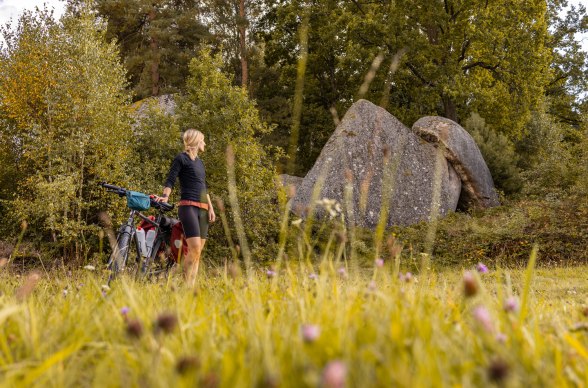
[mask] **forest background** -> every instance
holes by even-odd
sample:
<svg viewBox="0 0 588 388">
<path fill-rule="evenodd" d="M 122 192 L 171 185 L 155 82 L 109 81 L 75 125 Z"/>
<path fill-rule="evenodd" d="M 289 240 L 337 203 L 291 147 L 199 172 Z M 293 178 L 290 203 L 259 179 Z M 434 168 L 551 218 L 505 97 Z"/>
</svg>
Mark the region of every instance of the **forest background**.
<svg viewBox="0 0 588 388">
<path fill-rule="evenodd" d="M 95 184 L 106 180 L 135 190 L 158 193 L 172 157 L 181 149 L 180 134 L 187 126 L 204 129 L 210 147 L 204 157 L 214 197 L 228 203 L 226 145 L 234 145 L 237 185 L 249 239 L 258 258 L 271 258 L 279 237 L 282 196 L 273 179 L 278 172 L 302 176 L 309 170 L 340 119 L 354 101 L 364 98 L 384 107 L 408 126 L 424 115 L 441 115 L 461 123 L 474 136 L 509 207 L 492 222 L 515 219 L 499 238 L 509 235 L 511 240 L 500 247 L 524 241 L 522 236 L 542 232 L 543 239 L 559 240 L 558 246 L 581 245 L 587 238 L 580 224 L 570 225 L 566 244 L 561 244 L 563 225 L 553 221 L 554 216 L 584 222 L 588 213 L 588 56 L 574 36 L 588 30 L 587 10 L 581 6 L 568 8 L 566 0 L 495 1 L 325 1 L 228 0 L 146 1 L 68 1 L 64 15 L 57 21 L 48 10 L 24 13 L 12 27 L 3 29 L 3 43 L 0 57 L 0 227 L 6 241 L 23 234 L 25 256 L 46 248 L 66 259 L 93 260 L 101 255 L 99 214 L 105 212 L 119 222 L 125 213 L 118 199 L 108 197 Z M 220 228 L 212 229 L 211 256 L 226 255 L 227 238 Z M 490 223 L 479 231 L 482 255 L 493 255 L 498 246 L 489 241 L 488 230 L 496 226 Z M 173 94 L 178 107 L 172 115 L 151 98 Z"/>
</svg>

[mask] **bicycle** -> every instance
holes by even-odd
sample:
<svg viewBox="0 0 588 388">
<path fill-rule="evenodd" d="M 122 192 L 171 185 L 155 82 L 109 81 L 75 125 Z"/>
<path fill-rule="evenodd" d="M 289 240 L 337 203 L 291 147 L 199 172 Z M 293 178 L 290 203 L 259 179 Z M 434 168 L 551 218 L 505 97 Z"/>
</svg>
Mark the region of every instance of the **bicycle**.
<svg viewBox="0 0 588 388">
<path fill-rule="evenodd" d="M 108 284 L 125 271 L 131 273 L 136 279 L 149 278 L 159 275 L 163 273 L 167 274 L 180 258 L 182 242 L 178 244 L 171 242 L 173 228 L 182 228 L 179 220 L 167 216 L 163 213 L 173 210 L 174 205 L 155 201 L 155 196 L 129 190 L 104 182 L 98 183 L 109 192 L 116 194 L 121 197 L 127 197 L 127 205 L 131 210 L 127 221 L 121 225 L 117 233 L 116 242 L 108 261 L 107 267 L 110 271 Z M 154 230 L 155 236 L 149 247 L 143 245 L 137 237 L 137 218 L 142 220 L 140 224 L 146 229 Z M 156 217 L 148 217 L 140 212 L 152 207 L 158 210 Z M 134 252 L 135 261 L 128 261 Z M 171 247 L 175 246 L 177 253 Z"/>
</svg>

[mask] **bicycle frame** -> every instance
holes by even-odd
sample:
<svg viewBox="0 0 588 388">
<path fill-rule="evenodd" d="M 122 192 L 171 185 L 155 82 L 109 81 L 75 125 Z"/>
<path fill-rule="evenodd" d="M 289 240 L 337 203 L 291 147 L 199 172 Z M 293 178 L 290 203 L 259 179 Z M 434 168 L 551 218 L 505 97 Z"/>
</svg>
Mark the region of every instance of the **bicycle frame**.
<svg viewBox="0 0 588 388">
<path fill-rule="evenodd" d="M 128 260 L 133 260 L 129 257 L 131 244 L 135 244 L 137 268 L 137 277 L 143 277 L 166 271 L 175 263 L 167 257 L 163 269 L 159 271 L 153 270 L 149 271 L 151 265 L 155 260 L 159 252 L 162 243 L 166 244 L 166 232 L 162 227 L 162 221 L 165 217 L 164 212 L 172 209 L 174 205 L 156 202 L 151 195 L 151 206 L 158 209 L 158 213 L 154 221 L 137 210 L 131 209 L 127 220 L 119 229 L 116 239 L 117 243 L 107 265 L 111 272 L 108 282 L 109 284 L 127 265 Z M 136 219 L 137 217 L 154 226 L 155 236 L 150 254 L 146 257 L 143 256 L 139 242 L 136 236 Z M 126 196 L 127 190 L 117 186 L 102 182 L 98 184 L 103 187 L 108 191 L 118 195 L 121 197 Z"/>
</svg>

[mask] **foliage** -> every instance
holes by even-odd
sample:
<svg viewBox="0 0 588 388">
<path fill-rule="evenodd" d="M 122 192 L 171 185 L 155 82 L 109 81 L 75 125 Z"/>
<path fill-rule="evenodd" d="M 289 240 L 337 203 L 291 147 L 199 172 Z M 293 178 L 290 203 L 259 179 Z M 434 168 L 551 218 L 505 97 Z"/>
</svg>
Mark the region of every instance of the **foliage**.
<svg viewBox="0 0 588 388">
<path fill-rule="evenodd" d="M 279 219 L 277 190 L 274 182 L 275 172 L 271 153 L 280 151 L 262 146 L 255 136 L 270 132 L 271 128 L 261 121 L 254 102 L 249 99 L 245 90 L 236 86 L 232 86 L 230 78 L 220 71 L 223 65 L 220 54 L 212 56 L 208 51 L 204 51 L 189 64 L 191 74 L 187 84 L 187 96 L 179 103 L 178 120 L 182 128 L 195 128 L 201 130 L 206 138 L 206 152 L 202 155 L 207 171 L 207 179 L 212 197 L 220 199 L 228 205 L 228 192 L 226 151 L 229 144 L 233 147 L 235 154 L 235 164 L 236 186 L 244 227 L 253 250 L 259 258 L 269 258 L 268 254 L 273 251 L 277 236 Z M 220 226 L 210 229 L 213 252 L 228 254 L 226 238 Z"/>
<path fill-rule="evenodd" d="M 333 129 L 330 110 L 344 112 L 356 98 L 370 67 L 370 62 L 381 55 L 382 62 L 364 97 L 388 107 L 388 110 L 408 125 L 424 115 L 441 115 L 459 122 L 476 111 L 498 132 L 507 136 L 511 141 L 523 135 L 531 114 L 542 101 L 546 85 L 551 79 L 550 63 L 553 49 L 548 28 L 549 16 L 545 1 L 537 0 L 524 3 L 474 1 L 432 2 L 423 0 L 386 2 L 358 1 L 341 3 L 332 1 L 306 3 L 301 1 L 272 1 L 265 18 L 266 63 L 280 72 L 280 80 L 289 94 L 293 94 L 303 16 L 306 11 L 309 15 L 308 62 L 304 88 L 304 112 L 299 157 L 303 173 L 310 167 Z M 403 52 L 399 61 L 394 57 Z"/>
<path fill-rule="evenodd" d="M 464 126 L 472 136 L 478 146 L 491 173 L 495 186 L 507 194 L 517 193 L 522 187 L 522 183 L 517 166 L 518 158 L 513 143 L 504 135 L 496 132 L 486 124 L 485 120 L 475 113 L 472 113 L 469 118 L 465 121 Z"/>
<path fill-rule="evenodd" d="M 94 5 L 99 15 L 107 19 L 107 39 L 116 41 L 119 46 L 136 99 L 181 91 L 188 76 L 188 62 L 196 55 L 200 43 L 210 38 L 206 27 L 199 21 L 200 11 L 200 2 L 193 0 L 172 1 L 168 0 L 151 1 L 143 0 L 97 0 Z"/>
<path fill-rule="evenodd" d="M 563 265 L 576 265 L 588 261 L 588 252 L 585 248 L 588 243 L 588 232 L 586 221 L 588 214 L 588 199 L 571 197 L 564 199 L 508 201 L 499 207 L 471 214 L 461 213 L 454 213 L 438 221 L 433 250 L 433 262 L 436 268 L 444 268 L 450 265 L 467 266 L 482 262 L 511 267 L 525 263 L 533 245 L 538 243 L 539 251 L 538 265 L 544 266 Z M 418 253 L 424 250 L 426 232 L 431 225 L 423 223 L 404 228 L 394 228 L 390 231 L 410 249 L 404 253 L 408 257 L 415 256 L 418 264 Z"/>
<path fill-rule="evenodd" d="M 124 164 L 128 157 L 129 135 L 129 120 L 124 108 L 127 98 L 124 70 L 118 61 L 118 53 L 115 45 L 105 43 L 101 27 L 87 9 L 81 9 L 82 13 L 76 17 L 68 13 L 60 22 L 55 22 L 47 11 L 23 14 L 15 32 L 3 31 L 7 46 L 3 49 L 0 64 L 2 76 L 0 81 L 1 113 L 7 125 L 0 128 L 2 139 L 9 139 L 11 158 L 17 161 L 18 174 L 12 176 L 16 194 L 11 200 L 11 218 L 28 220 L 31 226 L 28 230 L 39 238 L 51 237 L 53 241 L 72 248 L 79 254 L 84 240 L 92 230 L 99 210 L 108 207 L 96 184 L 99 180 L 109 179 L 125 182 Z M 4 177 L 11 172 L 2 165 Z"/>
<path fill-rule="evenodd" d="M 170 163 L 178 152 L 178 142 L 181 137 L 181 133 L 175 117 L 171 112 L 167 112 L 158 102 L 158 98 L 151 98 L 134 103 L 136 121 L 134 125 L 134 138 L 132 163 L 129 163 L 135 190 L 140 190 L 149 193 L 159 193 L 168 174 Z"/>
<path fill-rule="evenodd" d="M 521 270 L 497 270 L 469 277 L 469 298 L 464 295 L 466 281 L 459 270 L 416 275 L 407 281 L 398 279 L 390 262 L 381 267 L 371 266 L 362 271 L 337 272 L 333 262 L 326 259 L 320 267 L 298 266 L 275 268 L 273 278 L 259 272 L 246 279 L 235 272 L 211 268 L 195 290 L 184 289 L 172 279 L 167 285 L 118 282 L 102 295 L 99 278 L 93 273 L 53 273 L 15 277 L 4 269 L 0 276 L 0 345 L 2 378 L 6 386 L 78 386 L 111 384 L 119 386 L 281 386 L 314 387 L 334 381 L 326 366 L 340 360 L 341 380 L 348 386 L 480 386 L 499 385 L 566 386 L 584 380 L 587 366 L 584 326 L 585 310 L 586 267 L 532 271 L 526 277 Z M 310 324 L 319 330 L 308 330 Z"/>
<path fill-rule="evenodd" d="M 585 136 L 582 132 L 571 128 L 565 124 L 558 122 L 552 117 L 543 113 L 535 113 L 530 124 L 532 128 L 529 132 L 529 136 L 524 137 L 519 145 L 519 154 L 525 157 L 523 166 L 525 170 L 522 175 L 525 181 L 525 187 L 524 194 L 529 196 L 552 197 L 565 197 L 573 193 L 574 187 L 587 177 L 582 175 L 582 168 L 587 150 Z"/>
</svg>

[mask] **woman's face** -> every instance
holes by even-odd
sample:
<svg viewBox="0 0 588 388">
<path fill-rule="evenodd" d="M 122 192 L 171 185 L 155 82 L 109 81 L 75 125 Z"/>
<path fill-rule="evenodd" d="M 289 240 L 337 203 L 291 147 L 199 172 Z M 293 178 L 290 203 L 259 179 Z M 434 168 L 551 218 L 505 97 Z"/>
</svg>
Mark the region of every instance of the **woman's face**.
<svg viewBox="0 0 588 388">
<path fill-rule="evenodd" d="M 206 144 L 204 140 L 204 137 L 200 143 L 199 142 L 198 150 L 199 152 L 203 152 Z"/>
</svg>

